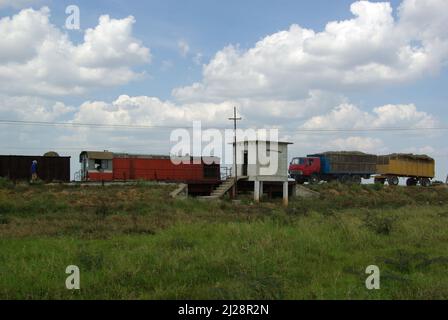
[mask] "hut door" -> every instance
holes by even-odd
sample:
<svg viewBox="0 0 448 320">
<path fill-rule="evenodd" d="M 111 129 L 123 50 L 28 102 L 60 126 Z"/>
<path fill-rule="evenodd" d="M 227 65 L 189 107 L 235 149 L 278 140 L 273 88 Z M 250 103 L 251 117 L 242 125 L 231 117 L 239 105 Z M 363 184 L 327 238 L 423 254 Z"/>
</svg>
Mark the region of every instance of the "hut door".
<svg viewBox="0 0 448 320">
<path fill-rule="evenodd" d="M 247 176 L 248 174 L 248 151 L 245 151 L 244 153 L 244 157 L 242 171 L 242 176 Z"/>
</svg>

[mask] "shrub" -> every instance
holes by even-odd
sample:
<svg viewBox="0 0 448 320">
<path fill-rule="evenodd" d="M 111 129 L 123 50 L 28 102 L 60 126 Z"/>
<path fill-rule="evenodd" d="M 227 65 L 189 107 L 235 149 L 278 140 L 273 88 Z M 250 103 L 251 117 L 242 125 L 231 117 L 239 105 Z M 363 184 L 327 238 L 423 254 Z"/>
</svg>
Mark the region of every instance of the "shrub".
<svg viewBox="0 0 448 320">
<path fill-rule="evenodd" d="M 106 202 L 107 201 L 101 201 L 100 204 L 95 207 L 95 213 L 98 217 L 103 218 L 104 218 L 109 215 L 110 215 L 111 212 L 110 207 Z"/>
<path fill-rule="evenodd" d="M 364 225 L 373 231 L 378 234 L 384 235 L 388 235 L 392 232 L 393 226 L 396 220 L 397 220 L 396 217 L 392 216 L 384 216 L 374 215 L 369 212 L 368 212 L 364 220 Z"/>
<path fill-rule="evenodd" d="M 79 252 L 78 257 L 78 261 L 80 262 L 80 266 L 85 268 L 87 270 L 97 270 L 102 268 L 104 264 L 104 256 L 100 253 L 91 252 L 85 251 L 84 249 Z"/>
<path fill-rule="evenodd" d="M 14 186 L 13 182 L 8 179 L 1 177 L 0 178 L 0 188 L 5 188 L 3 189 L 9 188 L 13 188 Z"/>
<path fill-rule="evenodd" d="M 0 225 L 5 225 L 9 223 L 10 221 L 11 220 L 7 217 L 0 215 Z"/>
<path fill-rule="evenodd" d="M 1 201 L 0 204 L 0 214 L 6 214 L 15 212 L 15 207 L 14 203 L 7 201 Z"/>
<path fill-rule="evenodd" d="M 384 188 L 384 184 L 378 183 L 374 183 L 371 187 L 373 190 L 378 191 L 382 191 Z"/>
</svg>

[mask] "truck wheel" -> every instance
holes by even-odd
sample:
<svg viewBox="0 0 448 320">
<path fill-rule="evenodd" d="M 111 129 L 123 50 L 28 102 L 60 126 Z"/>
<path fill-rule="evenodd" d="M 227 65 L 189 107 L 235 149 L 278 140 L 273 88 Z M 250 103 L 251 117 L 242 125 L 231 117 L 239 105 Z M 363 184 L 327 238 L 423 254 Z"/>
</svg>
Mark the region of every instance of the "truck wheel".
<svg viewBox="0 0 448 320">
<path fill-rule="evenodd" d="M 421 186 L 425 187 L 429 187 L 431 184 L 431 180 L 427 178 L 422 178 L 420 182 Z"/>
<path fill-rule="evenodd" d="M 386 180 L 388 180 L 388 184 L 392 186 L 397 186 L 399 184 L 399 180 L 398 177 L 394 176 L 390 177 Z"/>
<path fill-rule="evenodd" d="M 407 186 L 416 186 L 418 181 L 416 180 L 418 179 L 412 178 L 408 178 L 406 182 Z"/>
<path fill-rule="evenodd" d="M 312 185 L 315 185 L 319 183 L 320 181 L 319 177 L 317 175 L 313 174 L 314 175 L 311 175 L 309 179 L 309 183 Z"/>
<path fill-rule="evenodd" d="M 352 178 L 352 182 L 355 184 L 360 185 L 362 183 L 362 179 L 361 176 L 357 175 L 354 175 Z"/>
</svg>

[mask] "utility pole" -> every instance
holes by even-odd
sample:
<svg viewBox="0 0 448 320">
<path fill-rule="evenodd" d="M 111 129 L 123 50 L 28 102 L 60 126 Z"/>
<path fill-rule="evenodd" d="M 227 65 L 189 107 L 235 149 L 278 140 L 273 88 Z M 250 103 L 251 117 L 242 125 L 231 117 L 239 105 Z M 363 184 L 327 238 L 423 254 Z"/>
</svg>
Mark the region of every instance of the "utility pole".
<svg viewBox="0 0 448 320">
<path fill-rule="evenodd" d="M 233 197 L 236 198 L 237 194 L 238 173 L 237 168 L 237 121 L 241 121 L 242 119 L 241 117 L 237 117 L 237 110 L 235 106 L 234 109 L 234 114 L 233 118 L 230 118 L 228 119 L 234 122 L 234 158 L 235 178 L 235 182 L 233 190 Z"/>
</svg>

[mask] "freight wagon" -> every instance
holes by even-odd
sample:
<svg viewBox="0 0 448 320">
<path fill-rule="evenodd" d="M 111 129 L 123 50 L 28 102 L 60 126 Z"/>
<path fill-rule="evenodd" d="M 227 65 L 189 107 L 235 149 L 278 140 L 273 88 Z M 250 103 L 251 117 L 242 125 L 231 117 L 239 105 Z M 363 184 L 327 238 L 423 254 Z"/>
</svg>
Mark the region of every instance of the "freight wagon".
<svg viewBox="0 0 448 320">
<path fill-rule="evenodd" d="M 80 154 L 81 171 L 80 174 L 82 181 L 125 181 L 140 180 L 153 181 L 182 182 L 187 183 L 202 182 L 215 183 L 220 181 L 221 177 L 219 159 L 214 157 L 202 158 L 196 158 L 190 157 L 189 163 L 179 164 L 178 165 L 173 163 L 170 156 L 156 155 L 145 155 L 127 154 L 107 152 L 85 151 Z"/>
<path fill-rule="evenodd" d="M 343 183 L 353 183 L 360 184 L 363 178 L 370 179 L 372 175 L 376 173 L 377 160 L 377 156 L 360 152 L 326 152 L 324 153 L 316 154 L 301 158 L 294 158 L 291 163 L 289 169 L 290 176 L 298 182 L 302 184 L 306 182 L 313 184 L 319 183 L 321 181 L 332 181 L 337 180 Z"/>
<path fill-rule="evenodd" d="M 378 156 L 377 171 L 379 175 L 375 177 L 375 183 L 379 183 L 383 184 L 387 181 L 389 185 L 398 185 L 400 176 L 401 177 L 407 178 L 406 183 L 409 186 L 414 186 L 419 184 L 425 187 L 431 185 L 431 179 L 433 179 L 435 175 L 435 163 L 434 159 L 426 155 L 402 154 L 389 154 L 391 155 Z"/>
<path fill-rule="evenodd" d="M 10 155 L 0 155 L 0 177 L 6 178 L 14 181 L 19 180 L 25 180 L 29 181 L 31 177 L 31 165 L 34 159 L 38 162 L 37 173 L 39 179 L 48 182 L 70 182 L 70 157 L 61 157 L 54 153 L 49 156 L 32 156 Z"/>
</svg>

